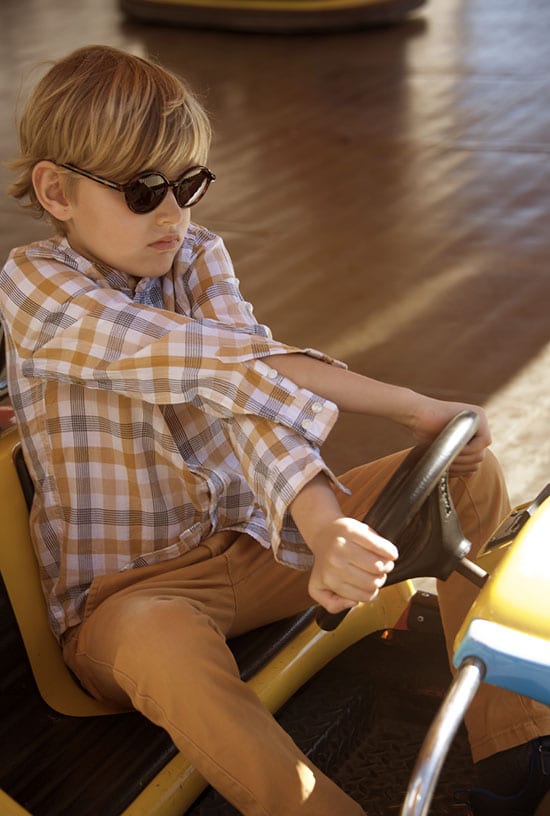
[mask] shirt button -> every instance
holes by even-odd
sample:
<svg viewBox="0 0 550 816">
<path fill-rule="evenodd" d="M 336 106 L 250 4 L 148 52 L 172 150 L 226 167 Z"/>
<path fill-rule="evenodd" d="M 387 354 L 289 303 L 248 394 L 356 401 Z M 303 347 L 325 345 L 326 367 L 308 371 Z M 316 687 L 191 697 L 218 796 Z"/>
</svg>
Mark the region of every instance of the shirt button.
<svg viewBox="0 0 550 816">
<path fill-rule="evenodd" d="M 319 402 L 314 402 L 311 406 L 311 408 L 312 412 L 317 414 L 321 412 L 323 409 L 323 405 Z"/>
<path fill-rule="evenodd" d="M 305 430 L 308 430 L 312 425 L 312 421 L 308 419 L 304 419 L 301 423 L 301 427 Z"/>
<path fill-rule="evenodd" d="M 278 372 L 274 369 L 270 369 L 267 375 L 268 378 L 272 380 L 276 378 L 278 374 Z"/>
</svg>

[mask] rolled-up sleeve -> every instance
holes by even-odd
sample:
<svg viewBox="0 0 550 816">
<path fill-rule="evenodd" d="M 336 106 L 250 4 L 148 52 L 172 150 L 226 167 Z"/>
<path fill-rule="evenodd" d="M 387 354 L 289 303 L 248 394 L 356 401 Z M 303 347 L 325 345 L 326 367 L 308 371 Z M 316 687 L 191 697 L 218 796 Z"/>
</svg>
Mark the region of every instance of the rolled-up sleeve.
<svg viewBox="0 0 550 816">
<path fill-rule="evenodd" d="M 344 490 L 326 465 L 320 453 L 320 447 L 328 435 L 339 415 L 336 405 L 304 389 L 299 388 L 262 361 L 257 361 L 256 366 L 267 370 L 266 377 L 274 386 L 272 400 L 283 394 L 292 393 L 294 399 L 281 401 L 272 418 L 238 414 L 227 425 L 234 449 L 238 457 L 244 474 L 266 518 L 271 534 L 271 542 L 277 559 L 291 566 L 310 566 L 311 554 L 294 527 L 288 513 L 289 506 L 304 486 L 320 472 L 324 472 L 337 486 Z M 281 540 L 281 532 L 285 526 L 291 533 Z"/>
</svg>

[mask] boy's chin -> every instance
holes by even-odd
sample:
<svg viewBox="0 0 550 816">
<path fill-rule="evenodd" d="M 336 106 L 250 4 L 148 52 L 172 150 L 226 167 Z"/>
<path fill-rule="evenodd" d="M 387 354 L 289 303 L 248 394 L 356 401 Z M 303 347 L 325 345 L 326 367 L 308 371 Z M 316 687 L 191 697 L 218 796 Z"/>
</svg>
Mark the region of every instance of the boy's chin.
<svg viewBox="0 0 550 816">
<path fill-rule="evenodd" d="M 149 275 L 144 275 L 143 277 L 149 276 L 150 277 L 160 277 L 166 274 L 171 270 L 173 263 L 173 258 L 171 261 L 166 263 L 159 267 L 157 267 L 150 272 Z"/>
<path fill-rule="evenodd" d="M 135 277 L 145 278 L 148 277 L 160 277 L 168 273 L 172 268 L 175 256 L 168 256 L 158 260 L 154 263 L 143 265 L 139 271 L 129 272 Z"/>
</svg>

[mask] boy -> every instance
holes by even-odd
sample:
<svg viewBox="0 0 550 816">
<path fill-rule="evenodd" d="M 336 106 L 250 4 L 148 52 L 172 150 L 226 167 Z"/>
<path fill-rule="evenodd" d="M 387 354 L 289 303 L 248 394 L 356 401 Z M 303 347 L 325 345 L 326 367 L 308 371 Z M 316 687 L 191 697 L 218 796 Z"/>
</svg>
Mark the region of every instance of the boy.
<svg viewBox="0 0 550 816">
<path fill-rule="evenodd" d="M 318 452 L 341 410 L 388 417 L 408 427 L 418 441 L 431 440 L 464 405 L 435 400 L 349 372 L 320 353 L 294 348 L 274 340 L 241 297 L 222 240 L 190 220 L 190 207 L 204 195 L 215 176 L 205 167 L 210 135 L 207 116 L 183 82 L 155 64 L 104 46 L 85 47 L 54 64 L 32 94 L 20 122 L 21 153 L 11 166 L 20 173 L 10 192 L 51 218 L 57 233 L 53 239 L 13 250 L 0 278 L 1 314 L 7 336 L 10 391 L 36 493 L 30 521 L 53 628 L 67 662 L 93 696 L 135 709 L 164 727 L 199 771 L 244 814 L 359 816 L 364 811 L 307 760 L 241 680 L 224 639 L 300 611 L 315 601 L 334 612 L 374 599 L 398 555 L 394 546 L 359 521 L 405 454 L 360 467 L 336 481 Z M 485 416 L 479 408 L 479 432 L 453 465 L 453 495 L 466 535 L 479 547 L 509 509 L 498 465 L 486 451 L 490 438 Z M 545 707 L 484 686 L 469 717 L 472 748 L 477 761 L 550 733 L 550 715 Z M 473 594 L 458 576 L 441 588 L 441 608 L 450 643 Z M 524 768 L 511 784 L 523 786 Z"/>
</svg>

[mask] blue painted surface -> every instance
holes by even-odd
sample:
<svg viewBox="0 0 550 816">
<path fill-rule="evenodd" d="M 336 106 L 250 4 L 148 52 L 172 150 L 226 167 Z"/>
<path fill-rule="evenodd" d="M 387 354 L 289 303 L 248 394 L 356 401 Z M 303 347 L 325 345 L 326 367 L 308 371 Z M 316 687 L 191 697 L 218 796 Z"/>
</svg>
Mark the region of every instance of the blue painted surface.
<svg viewBox="0 0 550 816">
<path fill-rule="evenodd" d="M 454 654 L 453 663 L 457 669 L 465 658 L 474 656 L 482 660 L 486 667 L 485 682 L 515 691 L 550 705 L 550 641 L 520 632 L 490 621 L 473 619 Z"/>
</svg>

